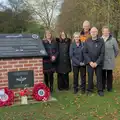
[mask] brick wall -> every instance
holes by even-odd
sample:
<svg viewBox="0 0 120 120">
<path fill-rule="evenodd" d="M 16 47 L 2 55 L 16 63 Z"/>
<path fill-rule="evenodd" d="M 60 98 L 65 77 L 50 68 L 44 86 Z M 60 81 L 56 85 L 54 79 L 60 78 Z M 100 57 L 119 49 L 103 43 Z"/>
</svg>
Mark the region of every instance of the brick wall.
<svg viewBox="0 0 120 120">
<path fill-rule="evenodd" d="M 43 65 L 42 61 L 43 62 L 41 58 L 28 58 L 30 59 L 26 58 L 28 59 L 10 59 L 0 60 L 0 88 L 8 87 L 8 72 L 18 71 L 27 70 L 34 70 L 34 82 L 35 84 L 40 82 L 43 81 Z M 14 91 L 16 95 L 19 91 L 19 89 L 16 89 Z M 16 96 L 15 101 L 17 101 L 20 99 L 17 97 Z"/>
</svg>

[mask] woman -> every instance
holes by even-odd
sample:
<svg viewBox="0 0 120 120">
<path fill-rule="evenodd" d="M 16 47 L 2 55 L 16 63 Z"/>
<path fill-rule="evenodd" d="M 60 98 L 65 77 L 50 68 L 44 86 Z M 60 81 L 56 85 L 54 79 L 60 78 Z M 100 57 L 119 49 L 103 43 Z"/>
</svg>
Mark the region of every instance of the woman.
<svg viewBox="0 0 120 120">
<path fill-rule="evenodd" d="M 57 38 L 57 40 L 59 52 L 57 63 L 57 70 L 56 70 L 57 72 L 58 90 L 68 90 L 69 88 L 69 73 L 71 70 L 71 64 L 69 54 L 69 50 L 71 41 L 64 32 L 61 32 L 60 34 L 60 38 Z"/>
<path fill-rule="evenodd" d="M 86 67 L 84 62 L 83 51 L 84 46 L 83 42 L 81 42 L 79 38 L 80 38 L 80 36 L 79 32 L 75 32 L 73 36 L 74 40 L 75 41 L 71 44 L 70 49 L 70 56 L 72 61 L 73 73 L 74 82 L 73 83 L 74 89 L 74 93 L 75 95 L 78 91 L 78 82 L 79 72 L 80 70 L 81 82 L 81 91 L 82 89 L 81 93 L 83 94 L 85 93 L 86 85 Z"/>
<path fill-rule="evenodd" d="M 45 84 L 49 87 L 51 92 L 53 92 L 53 74 L 55 71 L 56 64 L 56 60 L 58 55 L 58 51 L 57 44 L 54 40 L 52 36 L 52 33 L 50 31 L 46 31 L 45 33 L 45 37 L 43 41 L 44 46 L 48 54 L 48 56 L 43 58 L 43 64 L 44 78 Z"/>
<path fill-rule="evenodd" d="M 102 74 L 103 78 L 102 79 L 103 85 L 103 89 L 105 89 L 106 87 L 107 84 L 107 90 L 110 91 L 108 92 L 112 91 L 113 74 L 113 70 L 115 66 L 115 58 L 117 57 L 119 49 L 118 46 L 116 39 L 110 35 L 110 31 L 108 27 L 106 27 L 106 26 L 102 28 L 102 39 L 104 40 L 105 44 L 105 51 L 104 64 Z"/>
</svg>

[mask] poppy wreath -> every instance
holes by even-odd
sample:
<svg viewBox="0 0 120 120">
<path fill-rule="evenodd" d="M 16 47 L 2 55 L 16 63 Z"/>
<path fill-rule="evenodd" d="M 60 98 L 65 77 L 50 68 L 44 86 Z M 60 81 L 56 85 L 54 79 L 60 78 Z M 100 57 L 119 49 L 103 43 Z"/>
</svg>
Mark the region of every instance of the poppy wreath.
<svg viewBox="0 0 120 120">
<path fill-rule="evenodd" d="M 33 89 L 33 98 L 38 101 L 47 101 L 49 99 L 50 95 L 50 89 L 43 83 L 38 83 L 40 84 L 36 84 Z"/>
<path fill-rule="evenodd" d="M 0 96 L 0 107 L 7 106 L 9 106 L 13 104 L 14 100 L 14 92 L 11 90 L 7 88 L 4 88 L 4 89 L 5 94 L 2 96 Z M 3 89 L 0 89 L 0 90 L 4 90 Z"/>
</svg>

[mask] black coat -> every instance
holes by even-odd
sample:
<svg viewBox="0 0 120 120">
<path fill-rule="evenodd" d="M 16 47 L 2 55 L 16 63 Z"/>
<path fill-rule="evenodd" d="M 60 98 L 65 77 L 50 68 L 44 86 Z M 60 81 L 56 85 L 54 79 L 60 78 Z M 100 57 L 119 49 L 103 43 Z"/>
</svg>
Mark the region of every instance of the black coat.
<svg viewBox="0 0 120 120">
<path fill-rule="evenodd" d="M 51 57 L 54 56 L 55 56 L 57 60 L 58 52 L 58 47 L 56 41 L 52 41 L 50 44 L 47 40 L 43 40 L 43 43 L 46 50 L 48 54 L 49 55 L 43 58 L 43 71 L 44 73 L 48 72 L 46 73 L 51 72 L 55 72 L 56 68 L 56 60 L 54 61 L 51 60 Z"/>
<path fill-rule="evenodd" d="M 85 43 L 84 48 L 84 56 L 86 64 L 88 64 L 90 62 L 95 62 L 99 65 L 102 65 L 104 60 L 105 46 L 104 41 L 102 39 L 98 38 L 97 40 L 88 39 Z"/>
<path fill-rule="evenodd" d="M 63 39 L 65 40 L 61 40 L 58 38 L 56 39 L 58 46 L 59 54 L 57 60 L 57 65 L 56 69 L 57 73 L 69 73 L 71 70 L 71 63 L 70 59 L 69 52 L 71 41 L 69 38 Z"/>
</svg>

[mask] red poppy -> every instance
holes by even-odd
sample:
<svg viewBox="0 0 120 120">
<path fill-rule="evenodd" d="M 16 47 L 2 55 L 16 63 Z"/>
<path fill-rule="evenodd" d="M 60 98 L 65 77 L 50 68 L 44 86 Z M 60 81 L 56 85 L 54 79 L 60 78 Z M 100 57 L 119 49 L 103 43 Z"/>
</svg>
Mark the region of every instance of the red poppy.
<svg viewBox="0 0 120 120">
<path fill-rule="evenodd" d="M 21 90 L 19 94 L 21 95 L 19 96 L 28 96 L 29 95 L 29 91 L 26 89 L 22 90 Z"/>
<path fill-rule="evenodd" d="M 13 91 L 8 89 L 9 88 L 4 88 L 5 94 L 2 96 L 0 96 L 0 107 L 5 106 L 9 106 L 13 104 L 14 102 L 14 92 Z M 1 88 L 0 90 L 2 90 Z"/>
<path fill-rule="evenodd" d="M 44 101 L 49 99 L 50 95 L 50 89 L 43 83 L 38 83 L 40 84 L 36 84 L 33 89 L 33 98 L 38 101 Z"/>
</svg>

